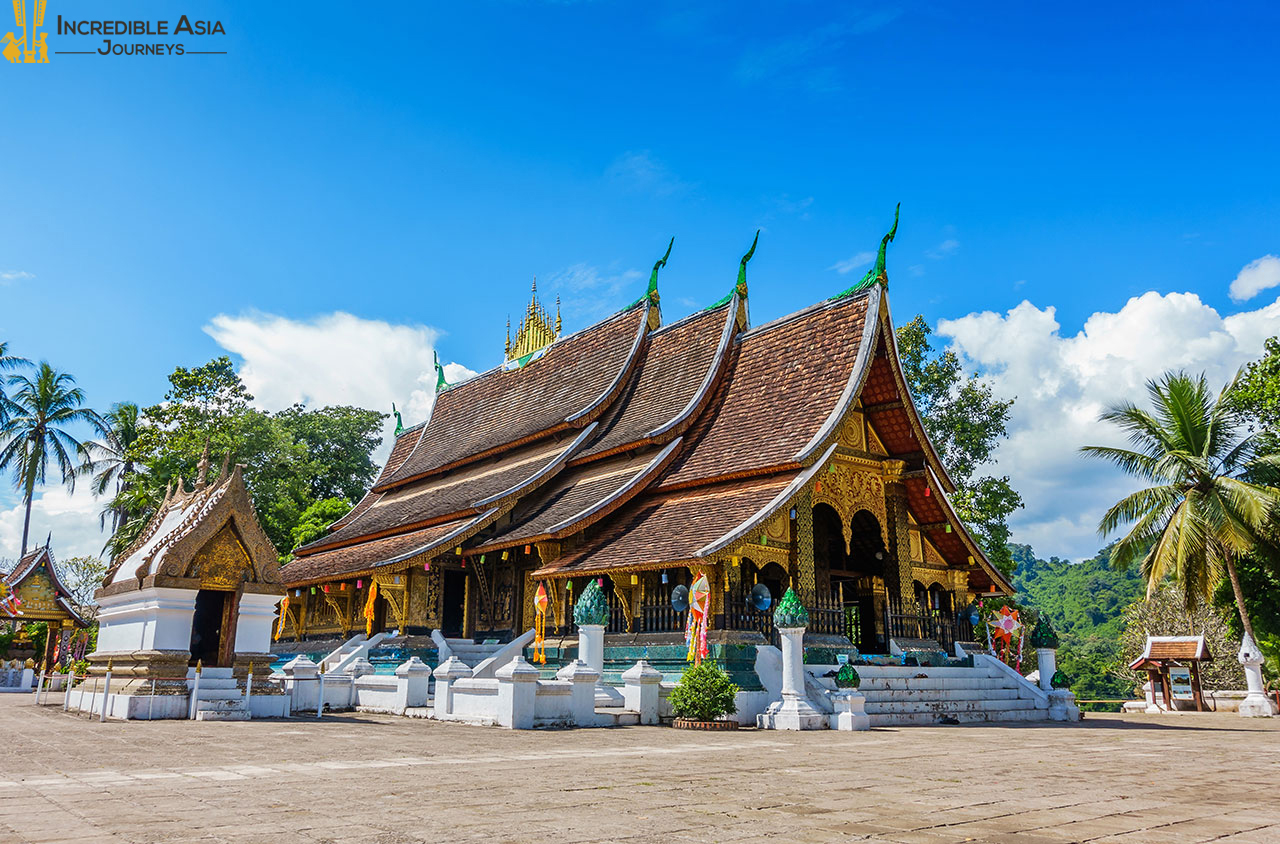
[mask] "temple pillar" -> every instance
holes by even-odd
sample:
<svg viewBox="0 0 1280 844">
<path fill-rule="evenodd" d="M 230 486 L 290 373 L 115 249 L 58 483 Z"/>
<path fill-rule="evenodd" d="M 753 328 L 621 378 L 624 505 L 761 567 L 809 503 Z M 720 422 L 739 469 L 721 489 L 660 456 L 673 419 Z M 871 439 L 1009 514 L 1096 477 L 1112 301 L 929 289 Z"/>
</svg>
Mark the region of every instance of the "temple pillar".
<svg viewBox="0 0 1280 844">
<path fill-rule="evenodd" d="M 886 584 L 890 597 L 904 606 L 908 606 L 914 595 L 908 514 L 908 502 L 906 486 L 901 476 L 904 465 L 902 461 L 884 460 L 885 479 L 886 514 L 888 519 L 887 532 L 890 546 L 888 550 L 892 564 L 886 567 Z"/>
<path fill-rule="evenodd" d="M 816 569 L 814 545 L 814 523 L 811 492 L 807 489 L 795 499 L 794 507 L 797 517 L 790 520 L 791 540 L 790 546 L 791 566 L 796 582 L 796 590 L 802 602 L 807 606 L 814 606 L 816 599 Z"/>
</svg>

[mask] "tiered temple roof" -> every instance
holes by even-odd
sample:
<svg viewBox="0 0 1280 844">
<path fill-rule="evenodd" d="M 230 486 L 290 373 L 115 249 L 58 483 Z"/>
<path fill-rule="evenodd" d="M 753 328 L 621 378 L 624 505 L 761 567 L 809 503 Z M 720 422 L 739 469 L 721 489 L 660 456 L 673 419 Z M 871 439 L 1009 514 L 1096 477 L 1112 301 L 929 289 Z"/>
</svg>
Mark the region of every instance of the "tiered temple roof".
<svg viewBox="0 0 1280 844">
<path fill-rule="evenodd" d="M 738 284 L 723 303 L 662 327 L 654 272 L 648 296 L 603 321 L 515 359 L 439 393 L 429 422 L 400 433 L 387 464 L 368 495 L 323 538 L 299 549 L 282 573 L 287 586 L 302 586 L 403 568 L 458 549 L 467 555 L 555 540 L 564 553 L 544 561 L 535 578 L 693 564 L 714 555 L 788 506 L 835 450 L 842 426 L 854 410 L 864 413 L 882 449 L 876 456 L 901 461 L 913 522 L 951 566 L 967 569 L 975 591 L 1010 590 L 972 540 L 946 499 L 953 487 L 927 437 L 901 375 L 882 272 L 844 294 L 756 328 L 747 326 L 745 257 Z"/>
<path fill-rule="evenodd" d="M 23 600 L 21 619 L 25 622 L 68 618 L 77 626 L 84 627 L 87 623 L 70 592 L 61 581 L 49 541 L 44 546 L 33 549 L 19 559 L 13 570 L 2 575 L 7 588 Z"/>
</svg>

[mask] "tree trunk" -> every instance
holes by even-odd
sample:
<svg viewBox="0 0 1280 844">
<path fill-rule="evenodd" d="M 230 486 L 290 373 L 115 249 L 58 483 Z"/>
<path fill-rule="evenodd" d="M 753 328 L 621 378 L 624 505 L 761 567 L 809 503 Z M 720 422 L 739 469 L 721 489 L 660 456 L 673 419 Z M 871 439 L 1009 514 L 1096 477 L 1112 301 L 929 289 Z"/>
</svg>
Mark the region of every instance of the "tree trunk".
<svg viewBox="0 0 1280 844">
<path fill-rule="evenodd" d="M 28 538 L 32 507 L 33 497 L 29 491 L 26 496 L 23 532 L 19 559 L 27 554 Z"/>
<path fill-rule="evenodd" d="M 1244 601 L 1243 593 L 1235 563 L 1234 554 L 1229 552 L 1224 555 L 1238 611 L 1246 634 L 1256 645 L 1257 641 Z"/>
</svg>

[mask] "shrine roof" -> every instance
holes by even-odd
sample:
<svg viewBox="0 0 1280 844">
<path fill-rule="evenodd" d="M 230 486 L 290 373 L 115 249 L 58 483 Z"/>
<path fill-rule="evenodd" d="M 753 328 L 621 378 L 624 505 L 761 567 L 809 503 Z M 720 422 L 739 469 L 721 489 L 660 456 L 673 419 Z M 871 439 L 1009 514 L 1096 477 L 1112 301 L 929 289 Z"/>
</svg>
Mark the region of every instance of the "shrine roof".
<svg viewBox="0 0 1280 844">
<path fill-rule="evenodd" d="M 478 516 L 459 519 L 395 535 L 367 541 L 357 544 L 323 550 L 309 556 L 297 558 L 284 566 L 281 572 L 283 580 L 291 588 L 313 584 L 327 580 L 369 573 L 382 566 L 398 563 L 420 554 L 461 542 L 493 512 L 489 511 Z"/>
<path fill-rule="evenodd" d="M 736 296 L 732 302 L 693 315 L 652 332 L 637 365 L 636 373 L 627 389 L 601 421 L 602 433 L 577 460 L 600 456 L 642 442 L 665 442 L 680 434 L 696 419 L 697 413 L 711 394 L 716 378 L 731 346 L 737 306 Z"/>
<path fill-rule="evenodd" d="M 494 457 L 380 493 L 371 493 L 359 513 L 349 514 L 336 531 L 296 550 L 294 554 L 302 558 L 323 549 L 409 530 L 451 517 L 474 516 L 492 507 L 497 499 L 529 491 L 555 474 L 586 437 L 580 436 L 570 441 L 543 441 L 502 453 Z"/>
<path fill-rule="evenodd" d="M 998 592 L 1012 596 L 1016 591 L 1010 582 L 990 561 L 974 541 L 953 507 L 940 479 L 928 467 L 904 478 L 909 509 L 922 532 L 950 565 L 960 568 L 968 568 L 971 588 L 980 593 Z"/>
<path fill-rule="evenodd" d="M 558 574 L 584 574 L 617 570 L 649 568 L 700 561 L 725 538 L 773 508 L 778 498 L 791 490 L 799 472 L 777 475 L 641 496 L 624 506 L 607 521 L 598 534 L 535 573 L 534 577 Z"/>
<path fill-rule="evenodd" d="M 1149 636 L 1142 654 L 1129 665 L 1131 669 L 1138 670 L 1150 667 L 1160 667 L 1171 662 L 1212 661 L 1212 657 L 1204 636 Z"/>
<path fill-rule="evenodd" d="M 516 506 L 511 523 L 491 536 L 480 538 L 474 550 L 479 552 L 551 538 L 562 538 L 606 517 L 642 491 L 669 462 L 681 442 L 678 438 L 663 449 L 652 449 L 642 454 L 602 460 L 568 470 L 533 496 Z"/>
<path fill-rule="evenodd" d="M 856 396 L 873 332 L 866 331 L 869 319 L 874 326 L 879 305 L 879 287 L 855 296 L 824 302 L 744 333 L 735 345 L 727 372 L 709 406 L 685 438 L 691 443 L 659 485 L 668 488 L 799 466 L 810 459 Z"/>
<path fill-rule="evenodd" d="M 3 575 L 3 581 L 16 590 L 43 562 L 46 572 L 54 589 L 58 605 L 80 626 L 86 626 L 87 622 L 81 614 L 70 593 L 62 583 L 59 576 L 56 561 L 48 544 L 29 552 L 20 558 L 13 570 Z"/>
<path fill-rule="evenodd" d="M 500 366 L 439 393 L 430 418 L 404 462 L 386 477 L 380 478 L 373 489 L 381 491 L 561 430 L 580 428 L 600 418 L 623 387 L 646 334 L 650 305 L 645 300 L 584 330 L 554 341 L 539 357 L 514 370 Z"/>
</svg>

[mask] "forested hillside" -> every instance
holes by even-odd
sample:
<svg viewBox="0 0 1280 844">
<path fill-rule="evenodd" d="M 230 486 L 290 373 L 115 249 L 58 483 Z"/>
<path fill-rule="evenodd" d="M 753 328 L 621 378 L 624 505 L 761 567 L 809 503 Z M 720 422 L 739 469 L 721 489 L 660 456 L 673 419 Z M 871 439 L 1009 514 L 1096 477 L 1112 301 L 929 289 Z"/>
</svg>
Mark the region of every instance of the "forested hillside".
<svg viewBox="0 0 1280 844">
<path fill-rule="evenodd" d="M 1104 549 L 1091 559 L 1076 563 L 1054 557 L 1048 560 L 1037 559 L 1031 546 L 1010 544 L 1010 548 L 1016 567 L 1012 580 L 1020 600 L 1051 620 L 1061 639 L 1060 667 L 1071 680 L 1071 687 L 1079 699 L 1123 698 L 1132 696 L 1133 685 L 1118 672 L 1122 661 L 1121 642 L 1126 607 L 1145 596 L 1145 582 L 1136 567 L 1121 573 L 1108 564 L 1108 549 Z M 1091 708 L 1116 710 L 1116 706 Z"/>
</svg>

